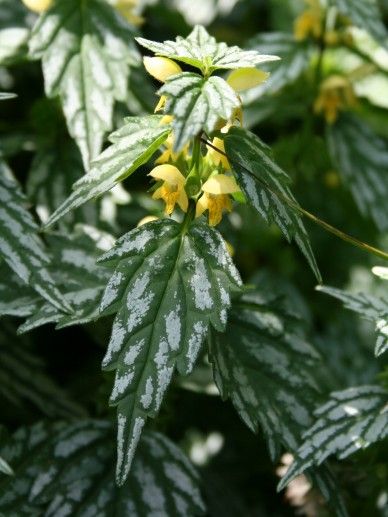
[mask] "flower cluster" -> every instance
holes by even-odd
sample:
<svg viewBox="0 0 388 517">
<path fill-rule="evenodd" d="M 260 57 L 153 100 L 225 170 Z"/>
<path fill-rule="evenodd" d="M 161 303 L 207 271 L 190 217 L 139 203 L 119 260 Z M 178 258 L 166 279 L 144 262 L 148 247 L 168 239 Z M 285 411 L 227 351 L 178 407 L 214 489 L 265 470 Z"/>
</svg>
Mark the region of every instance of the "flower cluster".
<svg viewBox="0 0 388 517">
<path fill-rule="evenodd" d="M 223 211 L 232 211 L 232 201 L 231 197 L 242 196 L 240 189 L 232 175 L 230 165 L 225 154 L 223 139 L 215 136 L 204 155 L 199 144 L 199 163 L 193 164 L 198 156 L 194 158 L 194 144 L 185 146 L 178 154 L 173 151 L 174 137 L 172 132 L 168 138 L 161 154 L 155 163 L 156 167 L 148 174 L 158 182 L 152 196 L 155 199 L 162 199 L 165 203 L 165 214 L 171 215 L 177 204 L 183 212 L 187 212 L 190 198 L 195 202 L 195 217 L 199 217 L 207 211 L 209 225 L 216 226 L 222 219 Z M 226 82 L 238 93 L 261 84 L 269 76 L 266 72 L 253 68 L 244 68 L 231 71 Z M 149 74 L 160 82 L 164 82 L 171 77 L 182 72 L 181 67 L 174 61 L 165 57 L 144 57 L 144 65 Z M 242 123 L 242 109 L 237 109 L 233 116 L 231 121 L 220 121 L 220 133 L 224 135 L 235 122 Z M 154 112 L 160 111 L 164 108 L 166 99 L 161 95 Z M 171 122 L 172 116 L 164 115 L 161 122 L 163 124 Z"/>
<path fill-rule="evenodd" d="M 341 110 L 353 107 L 357 104 L 357 99 L 351 83 L 348 78 L 338 75 L 333 75 L 321 82 L 319 94 L 314 105 L 314 110 L 317 114 L 322 113 L 329 124 L 333 124 L 337 120 L 339 112 Z"/>
</svg>

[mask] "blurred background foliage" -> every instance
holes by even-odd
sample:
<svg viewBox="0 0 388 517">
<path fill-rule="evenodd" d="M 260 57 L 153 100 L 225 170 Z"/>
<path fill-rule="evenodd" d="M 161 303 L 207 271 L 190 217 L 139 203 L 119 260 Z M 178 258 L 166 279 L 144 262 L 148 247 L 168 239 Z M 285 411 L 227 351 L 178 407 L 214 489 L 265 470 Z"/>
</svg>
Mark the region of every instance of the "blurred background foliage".
<svg viewBox="0 0 388 517">
<path fill-rule="evenodd" d="M 146 0 L 139 7 L 142 22 L 138 30 L 147 38 L 155 40 L 173 39 L 177 35 L 186 36 L 196 22 L 202 24 L 219 40 L 249 48 L 274 48 L 275 43 L 264 38 L 263 33 L 282 33 L 284 41 L 291 40 L 291 46 L 299 45 L 299 64 L 294 77 L 268 87 L 268 91 L 250 91 L 244 96 L 246 124 L 272 147 L 277 162 L 292 176 L 294 193 L 303 207 L 347 233 L 385 250 L 388 246 L 388 227 L 380 228 L 366 210 L 362 212 L 350 185 L 332 161 L 325 136 L 328 129 L 323 116 L 313 112 L 321 81 L 333 73 L 352 78 L 352 87 L 358 100 L 352 110 L 360 121 L 381 138 L 388 138 L 388 53 L 360 28 L 352 29 L 351 38 L 360 52 L 349 50 L 348 45 L 327 45 L 322 56 L 322 44 L 308 39 L 298 43 L 293 40 L 294 21 L 307 6 L 300 0 Z M 243 425 L 229 402 L 225 403 L 217 396 L 207 358 L 203 357 L 201 365 L 189 379 L 177 379 L 159 416 L 151 425 L 182 445 L 202 471 L 210 516 L 243 516 L 332 515 L 322 504 L 319 494 L 276 493 L 277 472 L 269 458 L 263 437 L 254 435 Z M 18 0 L 0 0 L 0 90 L 16 92 L 17 99 L 0 103 L 0 149 L 37 209 L 34 217 L 42 219 L 69 194 L 73 182 L 84 173 L 79 151 L 69 136 L 59 101 L 45 98 L 40 63 L 27 61 L 25 41 L 35 18 Z M 103 416 L 112 411 L 106 405 L 112 380 L 109 374 L 100 372 L 100 364 L 107 341 L 111 322 L 108 318 L 93 324 L 56 331 L 53 326 L 41 327 L 22 337 L 16 335 L 15 319 L 3 318 L 1 322 L 0 345 L 4 350 L 0 366 L 0 391 L 1 421 L 10 431 L 41 418 L 64 417 L 67 413 Z M 266 227 L 248 206 L 241 205 L 224 220 L 219 229 L 235 249 L 234 259 L 245 281 L 265 287 L 261 273 L 266 272 L 284 289 L 286 285 L 303 307 L 304 324 L 309 337 L 319 350 L 323 360 L 322 370 L 317 372 L 327 392 L 352 386 L 378 382 L 388 383 L 386 359 L 373 357 L 374 327 L 341 307 L 337 301 L 314 290 L 315 281 L 296 247 L 288 244 L 276 227 Z M 352 516 L 388 516 L 388 443 L 379 443 L 345 461 L 333 463 Z M 381 282 L 369 272 L 380 261 L 308 222 L 307 226 L 325 284 L 353 291 L 381 293 Z M 148 214 L 161 215 L 161 206 L 144 193 L 148 187 L 147 175 L 139 173 L 86 210 L 74 212 L 72 223 L 92 223 L 99 219 L 99 227 L 115 236 L 120 236 Z M 151 112 L 156 102 L 155 86 L 140 67 L 131 69 L 127 102 L 117 103 L 114 122 L 119 126 L 123 116 Z M 26 366 L 26 375 L 14 380 L 13 396 L 1 389 L 7 374 L 7 361 L 14 360 Z M 18 48 L 8 49 L 1 32 L 11 26 L 17 28 Z M 384 21 L 388 23 L 388 0 L 380 3 Z M 388 171 L 386 167 L 381 176 L 387 190 Z M 35 386 L 29 382 L 29 371 L 34 371 Z M 54 396 L 62 402 L 53 407 L 50 396 Z M 21 347 L 20 357 L 13 358 L 16 347 Z M 49 164 L 42 164 L 39 157 L 42 153 Z M 285 67 L 297 66 L 286 60 Z M 381 200 L 387 210 L 388 198 Z M 317 59 L 322 59 L 318 73 Z"/>
</svg>

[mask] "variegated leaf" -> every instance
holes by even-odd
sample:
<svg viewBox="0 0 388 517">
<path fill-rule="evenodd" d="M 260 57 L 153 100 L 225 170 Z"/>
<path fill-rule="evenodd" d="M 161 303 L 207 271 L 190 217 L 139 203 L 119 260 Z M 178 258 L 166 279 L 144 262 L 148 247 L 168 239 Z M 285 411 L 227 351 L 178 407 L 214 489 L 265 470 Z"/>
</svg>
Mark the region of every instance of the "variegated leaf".
<svg viewBox="0 0 388 517">
<path fill-rule="evenodd" d="M 62 328 L 67 326 L 86 323 L 98 319 L 99 315 L 98 309 L 102 294 L 110 275 L 109 269 L 97 265 L 96 261 L 102 251 L 113 245 L 114 239 L 109 235 L 103 234 L 103 248 L 97 246 L 95 242 L 87 233 L 82 232 L 73 236 L 57 235 L 51 235 L 47 238 L 55 267 L 52 273 L 63 293 L 64 300 L 72 304 L 74 311 L 71 315 L 65 314 L 48 303 L 40 304 L 33 313 L 19 329 L 19 332 L 27 332 L 34 328 L 50 323 L 57 323 L 57 328 Z M 90 232 L 98 232 L 98 230 L 91 228 L 86 229 Z"/>
<path fill-rule="evenodd" d="M 336 5 L 341 14 L 348 16 L 354 25 L 365 30 L 378 42 L 383 46 L 388 47 L 388 32 L 384 24 L 377 0 L 364 0 L 360 1 L 348 0 L 334 0 Z"/>
<path fill-rule="evenodd" d="M 151 517 L 157 515 L 173 515 L 179 517 L 204 514 L 204 505 L 200 492 L 198 475 L 182 452 L 167 438 L 158 433 L 152 432 L 145 433 L 142 437 L 130 476 L 125 484 L 119 488 L 115 485 L 112 466 L 113 456 L 113 436 L 111 424 L 105 421 L 86 420 L 71 424 L 39 424 L 18 430 L 1 450 L 1 454 L 14 465 L 16 479 L 8 478 L 0 479 L 0 512 L 12 517 L 36 515 L 48 517 L 73 516 Z"/>
<path fill-rule="evenodd" d="M 377 339 L 375 349 L 375 355 L 378 356 L 382 354 L 388 350 L 388 300 L 364 293 L 353 294 L 339 289 L 328 287 L 319 287 L 319 290 L 336 298 L 342 301 L 347 309 L 351 310 L 360 314 L 363 318 L 373 322 L 375 325 L 377 335 Z"/>
<path fill-rule="evenodd" d="M 309 238 L 299 214 L 296 209 L 289 205 L 288 200 L 297 207 L 297 203 L 289 187 L 290 178 L 272 159 L 270 150 L 257 136 L 245 129 L 236 127 L 232 127 L 226 135 L 224 141 L 226 153 L 237 178 L 239 184 L 249 202 L 265 220 L 269 224 L 276 223 L 288 240 L 294 239 L 304 255 L 319 281 L 321 278 L 310 243 Z"/>
<path fill-rule="evenodd" d="M 236 46 L 229 47 L 224 43 L 217 43 L 214 37 L 210 36 L 203 26 L 197 25 L 187 38 L 177 37 L 175 41 L 166 41 L 162 43 L 149 40 L 142 38 L 136 38 L 139 44 L 155 53 L 156 55 L 166 57 L 177 60 L 197 68 L 207 75 L 218 69 L 234 69 L 250 67 L 254 67 L 263 63 L 279 59 L 277 56 L 269 55 L 262 55 L 258 52 L 251 50 L 243 50 Z"/>
<path fill-rule="evenodd" d="M 240 100 L 235 92 L 224 79 L 214 76 L 207 79 L 196 73 L 184 72 L 168 79 L 158 93 L 167 97 L 165 108 L 165 113 L 173 116 L 174 144 L 175 151 L 179 151 L 194 137 L 203 131 L 210 133 L 215 129 L 219 119 L 227 120 L 231 118 L 234 110 L 240 106 Z"/>
<path fill-rule="evenodd" d="M 26 339 L 17 339 L 14 329 L 6 321 L 2 321 L 0 332 L 0 395 L 12 405 L 23 408 L 23 403 L 33 404 L 44 414 L 50 417 L 67 418 L 85 416 L 84 411 L 80 406 L 70 399 L 66 392 L 53 382 L 46 372 L 44 362 L 30 350 Z"/>
<path fill-rule="evenodd" d="M 347 114 L 341 116 L 337 122 L 327 128 L 328 147 L 334 164 L 342 178 L 346 187 L 349 188 L 358 207 L 362 214 L 373 219 L 377 227 L 382 231 L 388 230 L 388 182 L 386 178 L 386 171 L 388 167 L 388 142 L 377 135 L 363 122 L 354 116 Z"/>
<path fill-rule="evenodd" d="M 125 120 L 125 125 L 108 137 L 113 144 L 105 150 L 93 164 L 91 171 L 74 184 L 74 191 L 71 195 L 52 215 L 46 224 L 47 227 L 51 226 L 70 211 L 75 209 L 91 199 L 98 197 L 112 188 L 120 181 L 132 174 L 138 167 L 149 160 L 159 147 L 166 140 L 171 129 L 169 125 L 161 125 L 162 116 L 154 115 L 143 117 L 130 117 Z"/>
<path fill-rule="evenodd" d="M 121 485 L 127 477 L 135 450 L 147 417 L 156 417 L 175 368 L 182 374 L 188 374 L 193 368 L 210 323 L 220 331 L 225 327 L 230 301 L 230 291 L 240 286 L 240 277 L 231 260 L 222 238 L 218 232 L 203 224 L 194 224 L 187 229 L 172 220 L 161 220 L 146 225 L 127 234 L 117 241 L 116 246 L 102 257 L 103 262 L 116 262 L 116 269 L 108 284 L 101 303 L 101 311 L 116 309 L 117 313 L 113 326 L 111 339 L 102 366 L 107 370 L 116 370 L 115 382 L 109 403 L 118 406 L 118 447 L 117 480 Z"/>
<path fill-rule="evenodd" d="M 0 254 L 11 269 L 27 284 L 33 288 L 52 305 L 60 310 L 71 311 L 69 304 L 65 302 L 48 270 L 50 259 L 42 243 L 37 234 L 38 228 L 31 215 L 26 208 L 26 199 L 8 167 L 4 162 L 0 159 Z"/>
<path fill-rule="evenodd" d="M 12 475 L 14 474 L 12 469 L 6 461 L 0 456 L 0 472 L 7 475 Z"/>
<path fill-rule="evenodd" d="M 304 435 L 304 441 L 297 452 L 296 459 L 280 482 L 279 488 L 285 487 L 293 478 L 313 465 L 319 465 L 329 456 L 335 454 L 339 459 L 343 459 L 375 442 L 382 440 L 388 436 L 388 392 L 377 386 L 362 386 L 341 391 L 333 392 L 328 402 L 315 411 L 316 421 Z"/>
<path fill-rule="evenodd" d="M 313 47 L 307 42 L 297 42 L 291 34 L 271 32 L 273 33 L 262 33 L 250 40 L 248 46 L 250 48 L 260 52 L 279 55 L 281 59 L 279 62 L 265 64 L 262 68 L 271 73 L 269 78 L 262 84 L 243 93 L 242 96 L 244 104 L 251 104 L 256 100 L 260 99 L 265 94 L 273 94 L 297 80 L 308 67 L 313 50 Z"/>
<path fill-rule="evenodd" d="M 12 93 L 2 92 L 0 92 L 0 101 L 2 100 L 6 100 L 11 99 L 16 97 L 16 94 Z"/>
<path fill-rule="evenodd" d="M 28 40 L 30 33 L 29 28 L 15 27 L 12 27 L 0 30 L 0 65 L 6 66 L 12 64 L 13 64 L 26 57 L 28 52 Z M 1 93 L 0 98 L 1 100 Z"/>
<path fill-rule="evenodd" d="M 65 0 L 54 3 L 51 9 L 42 15 L 35 26 L 29 42 L 31 58 L 42 60 L 46 94 L 51 98 L 60 95 L 70 134 L 75 138 L 81 151 L 86 170 L 91 162 L 100 153 L 105 133 L 112 129 L 113 106 L 116 100 L 125 101 L 130 66 L 138 61 L 137 53 L 133 44 L 133 30 L 117 12 L 104 0 Z"/>
<path fill-rule="evenodd" d="M 41 297 L 31 288 L 25 285 L 25 284 L 9 267 L 4 261 L 0 261 L 0 316 L 4 316 L 25 317 L 29 316 L 41 305 L 42 301 Z"/>
</svg>

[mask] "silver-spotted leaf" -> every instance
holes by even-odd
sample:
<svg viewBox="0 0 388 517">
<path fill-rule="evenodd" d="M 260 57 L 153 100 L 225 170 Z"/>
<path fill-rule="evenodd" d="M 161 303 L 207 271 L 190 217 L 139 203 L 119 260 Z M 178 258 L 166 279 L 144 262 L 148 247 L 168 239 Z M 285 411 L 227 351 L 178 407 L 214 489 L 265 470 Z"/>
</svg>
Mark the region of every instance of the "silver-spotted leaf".
<svg viewBox="0 0 388 517">
<path fill-rule="evenodd" d="M 364 293 L 350 293 L 339 289 L 328 287 L 319 287 L 319 290 L 336 298 L 342 301 L 347 309 L 351 310 L 360 314 L 364 318 L 374 323 L 377 335 L 377 339 L 375 347 L 375 355 L 378 356 L 382 354 L 388 350 L 388 300 Z"/>
<path fill-rule="evenodd" d="M 117 481 L 121 485 L 127 477 L 135 450 L 147 417 L 153 417 L 157 414 L 176 366 L 180 374 L 187 374 L 191 372 L 211 323 L 219 331 L 225 327 L 230 300 L 230 290 L 239 288 L 241 281 L 228 253 L 221 235 L 204 224 L 193 224 L 187 229 L 173 220 L 161 220 L 143 226 L 127 234 L 118 240 L 114 248 L 102 257 L 101 261 L 116 263 L 116 269 L 109 282 L 101 303 L 101 311 L 117 311 L 107 352 L 103 361 L 103 367 L 108 370 L 117 370 L 110 403 L 118 406 L 118 446 Z"/>
<path fill-rule="evenodd" d="M 125 101 L 129 68 L 139 60 L 133 42 L 134 31 L 117 12 L 104 0 L 62 0 L 57 2 L 45 13 L 39 19 L 33 30 L 29 43 L 31 58 L 42 60 L 46 94 L 50 97 L 60 96 L 70 132 L 80 148 L 85 166 L 88 170 L 91 161 L 100 153 L 105 133 L 112 129 L 113 108 L 116 100 Z"/>
<path fill-rule="evenodd" d="M 66 418 L 84 416 L 84 412 L 80 406 L 70 399 L 66 392 L 55 383 L 46 372 L 44 362 L 32 351 L 27 339 L 17 339 L 14 328 L 6 321 L 2 321 L 0 332 L 0 392 L 2 399 L 14 406 L 22 408 L 24 403 L 33 404 L 45 415 L 51 417 Z"/>
<path fill-rule="evenodd" d="M 377 0 L 334 0 L 336 5 L 341 14 L 348 16 L 354 25 L 365 30 L 378 42 L 383 46 L 388 47 L 388 32 L 384 24 Z"/>
<path fill-rule="evenodd" d="M 197 25 L 186 39 L 178 35 L 174 42 L 168 40 L 162 43 L 149 40 L 142 38 L 136 38 L 139 44 L 155 53 L 156 55 L 170 58 L 187 64 L 200 69 L 204 73 L 209 74 L 218 69 L 234 69 L 250 67 L 254 67 L 262 63 L 279 59 L 277 56 L 269 55 L 263 55 L 253 50 L 243 50 L 236 46 L 230 47 L 224 43 L 217 43 L 216 39 L 209 34 L 203 26 Z"/>
<path fill-rule="evenodd" d="M 297 202 L 289 188 L 290 178 L 272 159 L 270 150 L 256 135 L 245 129 L 236 127 L 232 127 L 226 135 L 224 140 L 225 150 L 232 168 L 236 175 L 238 182 L 248 201 L 264 219 L 268 224 L 276 223 L 288 240 L 294 239 L 314 272 L 318 280 L 321 279 L 319 271 L 310 243 L 308 235 L 298 212 L 292 205 L 297 206 Z"/>
<path fill-rule="evenodd" d="M 173 116 L 174 144 L 175 151 L 181 150 L 190 140 L 203 131 L 210 133 L 215 129 L 219 119 L 227 120 L 231 118 L 234 110 L 240 106 L 240 100 L 235 92 L 224 79 L 214 76 L 209 78 L 205 78 L 196 73 L 184 72 L 168 79 L 158 93 L 166 97 L 165 113 Z"/>
<path fill-rule="evenodd" d="M 343 459 L 375 442 L 382 440 L 388 436 L 388 392 L 382 388 L 377 386 L 367 385 L 331 393 L 329 401 L 315 411 L 316 422 L 305 432 L 303 437 L 304 441 L 296 453 L 296 459 L 280 482 L 279 488 L 283 488 L 293 478 L 313 465 L 320 465 L 329 455 L 336 455 L 339 459 Z"/>
<path fill-rule="evenodd" d="M 131 474 L 126 483 L 120 488 L 115 485 L 113 468 L 113 434 L 111 424 L 105 421 L 87 420 L 71 424 L 39 424 L 18 430 L 1 449 L 1 454 L 14 465 L 16 480 L 9 478 L 0 479 L 0 512 L 12 517 L 28 515 L 50 517 L 65 516 L 96 517 L 151 517 L 157 515 L 173 515 L 179 517 L 204 514 L 204 506 L 200 492 L 200 484 L 198 475 L 182 452 L 169 440 L 161 434 L 153 432 L 145 433 L 140 442 Z"/>
<path fill-rule="evenodd" d="M 95 263 L 101 253 L 113 244 L 114 240 L 110 235 L 99 232 L 94 228 L 86 227 L 86 233 L 82 231 L 74 235 L 49 235 L 47 239 L 55 267 L 52 273 L 55 277 L 57 283 L 63 293 L 64 300 L 72 304 L 73 314 L 66 314 L 47 303 L 40 304 L 20 328 L 18 332 L 27 332 L 34 328 L 50 323 L 57 323 L 58 328 L 73 325 L 86 323 L 98 319 L 99 315 L 98 309 L 102 294 L 110 275 L 109 269 Z M 96 233 L 102 236 L 102 243 L 99 247 L 95 241 L 87 232 L 94 234 Z"/>
<path fill-rule="evenodd" d="M 4 261 L 0 261 L 0 316 L 28 317 L 41 305 L 42 300 L 38 293 L 24 283 L 9 267 Z"/>
<path fill-rule="evenodd" d="M 162 117 L 157 115 L 141 117 L 130 117 L 125 120 L 125 125 L 108 137 L 112 143 L 99 157 L 93 164 L 91 171 L 74 184 L 74 191 L 71 195 L 52 215 L 45 226 L 51 226 L 70 211 L 79 207 L 86 202 L 103 194 L 134 172 L 141 165 L 149 160 L 159 147 L 166 140 L 171 129 L 169 125 L 160 124 Z"/>
<path fill-rule="evenodd" d="M 52 277 L 49 272 L 50 258 L 43 244 L 38 235 L 38 228 L 26 207 L 27 205 L 26 199 L 8 167 L 4 162 L 0 159 L 0 255 L 8 265 L 25 283 L 34 289 L 53 306 L 62 311 L 71 311 L 69 304 L 65 302 Z"/>
<path fill-rule="evenodd" d="M 373 219 L 377 227 L 382 231 L 386 231 L 388 227 L 388 183 L 386 179 L 386 171 L 388 167 L 388 142 L 377 135 L 363 122 L 354 116 L 347 114 L 340 117 L 336 123 L 328 127 L 327 132 L 328 145 L 333 162 L 342 178 L 345 186 L 349 188 L 358 207 L 362 214 Z"/>
</svg>

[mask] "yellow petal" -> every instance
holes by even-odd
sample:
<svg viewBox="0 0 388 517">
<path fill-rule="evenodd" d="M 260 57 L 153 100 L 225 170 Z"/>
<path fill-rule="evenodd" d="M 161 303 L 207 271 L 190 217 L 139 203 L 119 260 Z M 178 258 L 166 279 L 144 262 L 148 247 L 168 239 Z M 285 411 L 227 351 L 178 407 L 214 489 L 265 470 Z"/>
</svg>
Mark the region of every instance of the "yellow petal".
<svg viewBox="0 0 388 517">
<path fill-rule="evenodd" d="M 162 95 L 159 100 L 154 110 L 154 113 L 156 113 L 163 110 L 166 102 L 166 96 Z"/>
<path fill-rule="evenodd" d="M 218 174 L 210 177 L 202 186 L 203 191 L 214 195 L 227 194 L 235 193 L 241 191 L 233 177 L 222 174 Z"/>
<path fill-rule="evenodd" d="M 182 211 L 187 212 L 188 208 L 188 198 L 185 190 L 180 188 L 178 197 L 177 202 Z"/>
<path fill-rule="evenodd" d="M 143 60 L 144 65 L 148 73 L 159 81 L 164 82 L 170 77 L 177 74 L 183 72 L 179 65 L 172 60 L 164 57 L 144 57 Z"/>
<path fill-rule="evenodd" d="M 162 164 L 154 168 L 149 174 L 152 177 L 158 180 L 162 180 L 171 185 L 183 186 L 185 182 L 185 177 L 181 173 L 178 168 L 172 165 L 168 164 Z"/>
<path fill-rule="evenodd" d="M 150 215 L 144 217 L 137 223 L 137 227 L 139 227 L 144 225 L 150 222 L 152 222 L 158 220 L 158 217 Z"/>
<path fill-rule="evenodd" d="M 205 193 L 199 198 L 196 204 L 196 211 L 195 216 L 196 218 L 201 216 L 208 208 L 208 195 Z"/>
<path fill-rule="evenodd" d="M 32 11 L 37 13 L 41 13 L 49 9 L 53 3 L 53 0 L 22 0 L 22 1 L 26 7 Z"/>
<path fill-rule="evenodd" d="M 226 170 L 230 170 L 230 165 L 225 155 L 215 150 L 218 149 L 225 153 L 224 142 L 221 138 L 215 137 L 212 142 L 212 145 L 217 149 L 210 148 L 207 155 L 216 166 L 221 164 Z"/>
<path fill-rule="evenodd" d="M 243 68 L 234 70 L 230 73 L 228 77 L 227 82 L 236 92 L 240 92 L 252 88 L 261 84 L 269 77 L 269 73 L 259 70 L 255 68 Z"/>
</svg>

